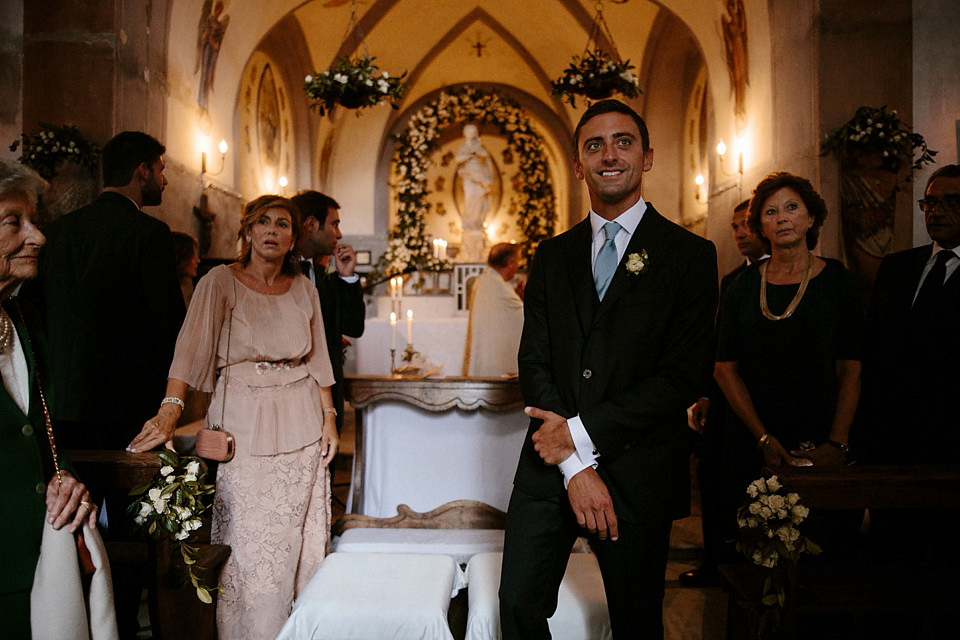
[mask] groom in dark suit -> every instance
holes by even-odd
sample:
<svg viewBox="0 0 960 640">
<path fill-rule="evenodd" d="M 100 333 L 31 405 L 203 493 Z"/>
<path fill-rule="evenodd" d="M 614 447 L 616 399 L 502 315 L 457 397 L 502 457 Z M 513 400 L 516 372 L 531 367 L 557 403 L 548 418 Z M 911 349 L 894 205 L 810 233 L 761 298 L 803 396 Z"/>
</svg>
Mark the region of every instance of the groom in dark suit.
<svg viewBox="0 0 960 640">
<path fill-rule="evenodd" d="M 671 521 L 689 513 L 689 452 L 685 409 L 695 400 L 699 379 L 711 360 L 710 345 L 717 300 L 717 264 L 714 246 L 665 219 L 641 199 L 642 174 L 652 168 L 653 156 L 645 123 L 632 109 L 612 99 L 593 104 L 583 115 L 574 134 L 574 173 L 587 184 L 592 208 L 588 218 L 561 235 L 543 242 L 537 250 L 525 294 L 525 321 L 519 353 L 520 381 L 531 422 L 519 462 L 507 516 L 500 596 L 503 639 L 550 638 L 547 620 L 556 610 L 558 590 L 574 540 L 588 532 L 602 572 L 614 638 L 663 638 L 662 605 Z"/>
</svg>

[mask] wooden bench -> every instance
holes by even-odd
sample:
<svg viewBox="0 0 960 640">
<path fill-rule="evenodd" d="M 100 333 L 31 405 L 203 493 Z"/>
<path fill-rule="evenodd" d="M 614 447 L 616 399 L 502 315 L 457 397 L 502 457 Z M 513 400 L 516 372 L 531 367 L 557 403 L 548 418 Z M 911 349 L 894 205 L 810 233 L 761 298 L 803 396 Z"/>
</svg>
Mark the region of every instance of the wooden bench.
<svg viewBox="0 0 960 640">
<path fill-rule="evenodd" d="M 813 614 L 844 614 L 855 615 L 898 614 L 917 615 L 954 607 L 959 600 L 955 574 L 935 568 L 899 563 L 889 563 L 875 557 L 848 561 L 800 563 L 797 588 L 789 594 L 780 629 L 780 637 L 795 638 L 798 617 Z M 803 505 L 816 509 L 960 509 L 960 467 L 884 466 L 847 466 L 843 467 L 783 467 L 766 469 L 769 475 L 777 475 L 786 491 L 798 493 Z M 747 608 L 759 605 L 763 583 L 769 570 L 750 564 L 721 565 L 720 571 L 731 592 L 727 621 L 727 640 L 739 640 L 749 638 Z"/>
<path fill-rule="evenodd" d="M 152 635 L 153 639 L 216 640 L 215 612 L 216 593 L 212 593 L 215 604 L 206 605 L 199 601 L 194 588 L 188 582 L 184 584 L 184 570 L 178 558 L 173 557 L 168 546 L 148 541 L 129 540 L 125 541 L 105 541 L 108 557 L 112 566 L 124 565 L 143 566 L 149 571 L 148 596 Z M 93 493 L 102 494 L 112 490 L 129 490 L 136 486 L 150 482 L 162 466 L 155 453 L 132 453 L 110 450 L 70 450 L 67 454 L 83 481 Z M 220 570 L 231 552 L 229 546 L 209 544 L 209 526 L 201 530 L 197 563 L 198 575 L 205 584 L 218 584 Z"/>
</svg>

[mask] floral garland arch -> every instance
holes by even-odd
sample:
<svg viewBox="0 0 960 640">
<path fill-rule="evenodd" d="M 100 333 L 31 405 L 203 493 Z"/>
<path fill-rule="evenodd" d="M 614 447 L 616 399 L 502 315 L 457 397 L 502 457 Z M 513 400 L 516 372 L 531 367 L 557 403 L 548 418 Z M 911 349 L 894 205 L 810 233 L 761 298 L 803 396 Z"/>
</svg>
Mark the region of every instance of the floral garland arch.
<svg viewBox="0 0 960 640">
<path fill-rule="evenodd" d="M 426 171 L 430 158 L 440 136 L 447 128 L 465 120 L 496 125 L 517 157 L 517 170 L 511 179 L 515 192 L 510 205 L 519 212 L 517 222 L 524 236 L 523 259 L 529 261 L 537 244 L 542 240 L 553 235 L 556 216 L 554 191 L 541 140 L 518 103 L 494 91 L 465 87 L 445 90 L 434 100 L 420 108 L 410 119 L 402 132 L 393 137 L 396 144 L 393 160 L 400 178 L 395 185 L 398 203 L 396 224 L 390 233 L 387 251 L 378 260 L 376 271 L 388 277 L 414 268 L 435 271 L 449 269 L 450 263 L 433 256 L 431 239 L 425 233 L 425 216 L 429 211 Z"/>
</svg>

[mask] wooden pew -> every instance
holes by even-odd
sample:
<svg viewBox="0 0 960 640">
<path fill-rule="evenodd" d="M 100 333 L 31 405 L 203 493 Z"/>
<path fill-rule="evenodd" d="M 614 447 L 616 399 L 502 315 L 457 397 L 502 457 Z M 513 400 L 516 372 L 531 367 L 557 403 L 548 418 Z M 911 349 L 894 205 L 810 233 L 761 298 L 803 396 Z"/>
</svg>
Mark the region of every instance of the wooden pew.
<svg viewBox="0 0 960 640">
<path fill-rule="evenodd" d="M 111 564 L 144 565 L 148 567 L 151 575 L 148 585 L 148 605 L 150 610 L 151 630 L 153 639 L 216 640 L 215 612 L 216 593 L 213 604 L 207 605 L 198 601 L 194 588 L 188 582 L 184 585 L 184 571 L 182 565 L 166 545 L 160 545 L 148 540 L 104 541 Z M 81 479 L 93 493 L 102 494 L 109 490 L 129 490 L 136 486 L 150 482 L 162 466 L 155 453 L 130 453 L 112 450 L 73 450 L 66 452 Z M 198 547 L 201 556 L 197 559 L 198 576 L 207 584 L 216 584 L 223 564 L 229 556 L 229 546 L 209 544 L 209 529 L 206 525 L 200 532 Z M 119 514 L 109 514 L 114 519 Z"/>
<path fill-rule="evenodd" d="M 845 562 L 805 564 L 801 558 L 797 587 L 789 597 L 780 630 L 782 638 L 795 638 L 797 617 L 807 614 L 846 614 L 850 615 L 903 614 L 920 616 L 927 612 L 956 607 L 958 592 L 954 575 L 938 568 L 886 562 L 874 555 Z M 813 509 L 923 509 L 954 510 L 960 508 L 960 466 L 851 466 L 840 467 L 787 467 L 767 468 L 766 476 L 776 475 L 786 491 L 798 493 L 802 504 Z M 768 570 L 751 564 L 721 565 L 720 571 L 731 593 L 727 625 L 727 640 L 748 639 L 746 611 L 744 607 L 758 604 Z"/>
</svg>

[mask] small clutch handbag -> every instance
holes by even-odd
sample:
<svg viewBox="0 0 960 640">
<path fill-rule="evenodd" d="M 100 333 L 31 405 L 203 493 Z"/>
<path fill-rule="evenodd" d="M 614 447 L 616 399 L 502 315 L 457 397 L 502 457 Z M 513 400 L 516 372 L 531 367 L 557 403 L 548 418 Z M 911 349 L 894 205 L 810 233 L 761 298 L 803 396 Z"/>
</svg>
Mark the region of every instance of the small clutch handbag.
<svg viewBox="0 0 960 640">
<path fill-rule="evenodd" d="M 197 431 L 195 445 L 197 455 L 205 459 L 220 462 L 229 462 L 235 455 L 235 445 L 233 436 L 216 425 L 212 428 L 205 428 Z"/>
</svg>

